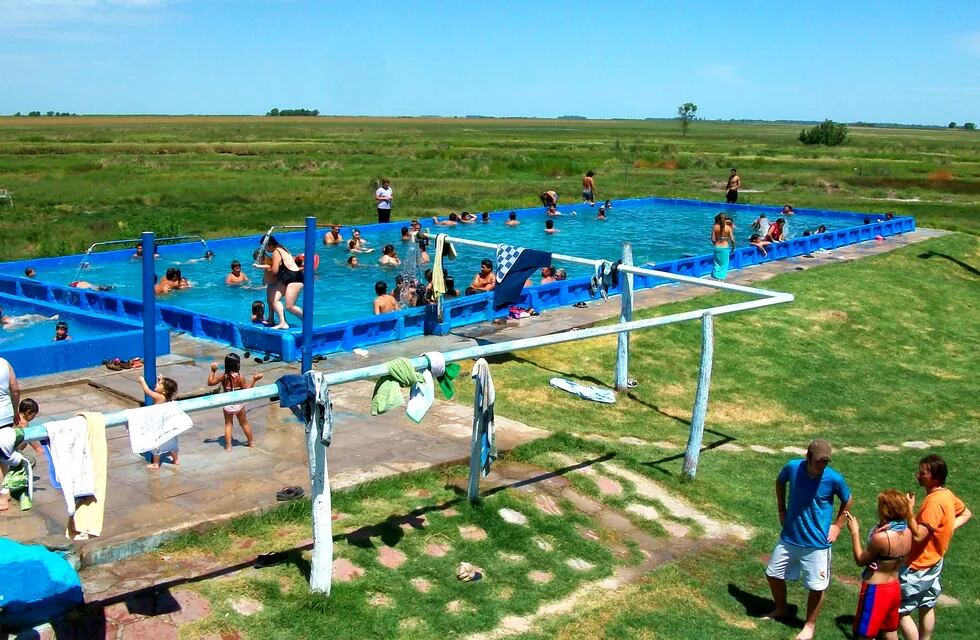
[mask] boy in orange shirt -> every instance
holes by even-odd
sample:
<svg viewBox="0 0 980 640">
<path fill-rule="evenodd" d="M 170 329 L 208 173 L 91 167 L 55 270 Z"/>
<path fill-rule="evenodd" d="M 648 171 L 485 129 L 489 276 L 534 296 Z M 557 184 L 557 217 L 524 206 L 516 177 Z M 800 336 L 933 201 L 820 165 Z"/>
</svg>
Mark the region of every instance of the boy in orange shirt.
<svg viewBox="0 0 980 640">
<path fill-rule="evenodd" d="M 927 493 L 919 510 L 910 526 L 913 536 L 911 551 L 906 559 L 906 566 L 900 573 L 902 600 L 900 608 L 900 627 L 906 640 L 930 640 L 935 626 L 935 607 L 941 591 L 940 578 L 944 558 L 955 530 L 967 522 L 973 515 L 960 499 L 944 486 L 948 472 L 946 462 L 938 455 L 928 455 L 920 461 L 916 477 L 919 485 L 925 488 Z M 908 499 L 913 511 L 915 506 L 915 493 L 908 493 Z M 918 626 L 910 615 L 916 608 L 919 612 Z"/>
</svg>

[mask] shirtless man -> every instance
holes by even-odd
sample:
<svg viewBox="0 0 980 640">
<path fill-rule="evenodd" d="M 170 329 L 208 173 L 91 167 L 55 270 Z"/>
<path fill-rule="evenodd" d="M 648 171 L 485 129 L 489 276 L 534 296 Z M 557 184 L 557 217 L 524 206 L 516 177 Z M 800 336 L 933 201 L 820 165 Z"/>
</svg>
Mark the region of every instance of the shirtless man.
<svg viewBox="0 0 980 640">
<path fill-rule="evenodd" d="M 549 284 L 555 282 L 554 273 L 553 268 L 549 266 L 542 268 L 540 273 L 541 277 L 540 284 Z"/>
<path fill-rule="evenodd" d="M 545 233 L 550 234 L 555 234 L 560 232 L 554 225 L 554 221 L 549 219 L 545 221 Z"/>
<path fill-rule="evenodd" d="M 342 244 L 344 240 L 342 235 L 340 233 L 340 225 L 332 225 L 329 231 L 323 236 L 323 245 L 335 245 Z"/>
<path fill-rule="evenodd" d="M 225 282 L 226 285 L 239 285 L 249 282 L 249 278 L 242 271 L 241 263 L 237 260 L 233 260 L 230 265 L 231 271 L 226 277 Z"/>
<path fill-rule="evenodd" d="M 471 284 L 466 291 L 467 295 L 475 293 L 490 291 L 494 289 L 496 282 L 492 261 L 488 259 L 481 260 L 480 272 L 475 275 Z"/>
<path fill-rule="evenodd" d="M 432 219 L 435 226 L 456 226 L 459 221 L 459 217 L 454 213 L 450 213 L 448 219 L 444 221 L 440 220 L 435 215 Z"/>
<path fill-rule="evenodd" d="M 738 191 L 741 186 L 741 181 L 736 169 L 732 168 L 726 187 L 726 203 L 736 203 L 738 199 Z"/>
<path fill-rule="evenodd" d="M 401 260 L 397 257 L 394 246 L 392 244 L 388 244 L 383 247 L 383 254 L 379 261 L 379 266 L 397 266 L 401 265 Z"/>
<path fill-rule="evenodd" d="M 595 195 L 594 172 L 590 169 L 583 178 L 582 183 L 582 193 L 583 201 L 587 203 L 591 206 L 595 206 Z"/>
<path fill-rule="evenodd" d="M 517 226 L 521 223 L 517 219 L 517 215 L 515 211 L 511 211 L 508 215 L 508 219 L 505 223 L 506 226 Z"/>
<path fill-rule="evenodd" d="M 375 285 L 375 289 L 377 296 L 374 302 L 374 314 L 377 315 L 392 312 L 398 310 L 398 304 L 394 297 L 387 293 L 387 284 L 382 281 L 377 281 Z"/>
<path fill-rule="evenodd" d="M 549 190 L 542 193 L 539 197 L 543 206 L 546 207 L 556 207 L 558 200 L 558 195 L 554 190 Z"/>
</svg>

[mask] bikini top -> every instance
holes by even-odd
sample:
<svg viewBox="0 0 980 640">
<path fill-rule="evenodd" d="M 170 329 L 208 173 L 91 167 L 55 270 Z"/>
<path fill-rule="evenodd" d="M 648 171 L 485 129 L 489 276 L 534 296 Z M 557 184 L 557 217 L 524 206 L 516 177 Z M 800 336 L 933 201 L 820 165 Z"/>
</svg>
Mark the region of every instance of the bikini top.
<svg viewBox="0 0 980 640">
<path fill-rule="evenodd" d="M 881 563 L 893 561 L 900 561 L 904 556 L 904 554 L 895 556 L 891 555 L 891 537 L 886 534 L 892 531 L 899 534 L 908 529 L 907 523 L 903 521 L 892 521 L 874 528 L 869 532 L 868 539 L 869 544 L 871 539 L 877 533 L 885 532 L 888 543 L 888 550 L 887 555 L 878 555 L 869 562 L 867 566 L 869 570 L 878 570 Z"/>
</svg>

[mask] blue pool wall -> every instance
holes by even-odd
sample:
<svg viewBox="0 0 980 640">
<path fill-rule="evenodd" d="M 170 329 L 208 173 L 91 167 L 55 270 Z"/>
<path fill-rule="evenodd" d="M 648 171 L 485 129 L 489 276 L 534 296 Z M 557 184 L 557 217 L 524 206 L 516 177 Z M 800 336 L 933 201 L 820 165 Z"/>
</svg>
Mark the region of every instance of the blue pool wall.
<svg viewBox="0 0 980 640">
<path fill-rule="evenodd" d="M 311 339 L 314 353 L 327 354 L 430 334 L 443 335 L 460 326 L 506 317 L 507 309 L 493 309 L 492 294 L 478 294 L 445 301 L 443 321 L 439 322 L 433 305 L 412 308 L 378 316 L 368 316 L 314 328 Z M 29 265 L 44 273 L 44 269 L 77 266 L 85 256 L 78 254 L 0 263 L 0 291 L 20 297 L 53 302 L 125 320 L 142 322 L 142 301 L 108 293 L 74 289 L 18 276 Z M 901 217 L 885 220 L 885 214 L 863 213 L 817 209 L 796 209 L 796 213 L 853 221 L 856 225 L 770 245 L 767 257 L 753 246 L 736 249 L 729 265 L 733 269 L 806 254 L 819 249 L 830 249 L 916 230 L 914 217 Z M 173 329 L 227 344 L 234 348 L 279 355 L 286 361 L 299 359 L 304 342 L 301 330 L 274 331 L 262 326 L 224 320 L 171 305 L 157 303 L 158 320 Z M 545 310 L 590 300 L 588 276 L 525 288 L 516 305 Z M 764 212 L 771 218 L 779 217 L 782 206 L 725 204 L 685 199 L 643 198 L 613 201 L 613 206 L 654 205 L 703 207 L 730 212 L 745 212 L 755 216 Z M 680 275 L 705 276 L 711 272 L 712 254 L 702 254 L 643 266 Z M 207 240 L 210 249 L 218 253 L 256 247 L 264 234 Z M 390 234 L 407 225 L 407 219 L 388 223 L 350 224 L 342 227 L 360 229 L 366 237 L 380 232 Z M 134 248 L 94 253 L 87 260 L 94 265 L 127 260 Z M 520 218 L 546 216 L 544 207 L 491 211 L 491 220 L 506 220 L 509 211 L 517 211 Z M 172 249 L 186 258 L 189 249 L 200 247 L 199 241 L 159 247 L 162 261 Z M 661 278 L 635 276 L 634 289 L 644 289 L 672 282 Z M 286 242 L 302 242 L 303 230 L 275 234 Z M 563 214 L 592 209 L 580 202 L 557 207 Z M 422 216 L 423 227 L 431 228 L 430 217 Z M 620 256 L 582 256 L 615 260 Z"/>
<path fill-rule="evenodd" d="M 78 306 L 29 297 L 16 293 L 17 287 L 11 287 L 9 281 L 0 281 L 0 307 L 15 307 L 21 311 L 49 316 L 57 314 L 61 320 L 82 322 L 100 331 L 99 335 L 91 337 L 74 337 L 69 341 L 41 343 L 22 346 L 0 346 L 0 356 L 10 362 L 19 377 L 29 377 L 100 365 L 104 360 L 113 358 L 128 359 L 142 355 L 142 323 L 133 319 L 112 317 L 92 312 L 90 306 L 84 310 Z M 170 332 L 167 326 L 159 325 L 156 330 L 156 348 L 158 356 L 170 354 Z"/>
</svg>

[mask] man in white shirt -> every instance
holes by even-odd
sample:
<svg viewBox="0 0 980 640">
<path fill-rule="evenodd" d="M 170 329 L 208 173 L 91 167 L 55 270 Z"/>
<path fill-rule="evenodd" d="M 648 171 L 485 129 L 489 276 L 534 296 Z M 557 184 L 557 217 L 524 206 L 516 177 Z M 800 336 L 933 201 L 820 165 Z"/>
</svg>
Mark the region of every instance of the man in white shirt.
<svg viewBox="0 0 980 640">
<path fill-rule="evenodd" d="M 376 190 L 375 198 L 377 205 L 378 223 L 386 223 L 390 221 L 392 201 L 392 191 L 389 180 L 386 178 L 381 180 L 381 186 Z"/>
</svg>

